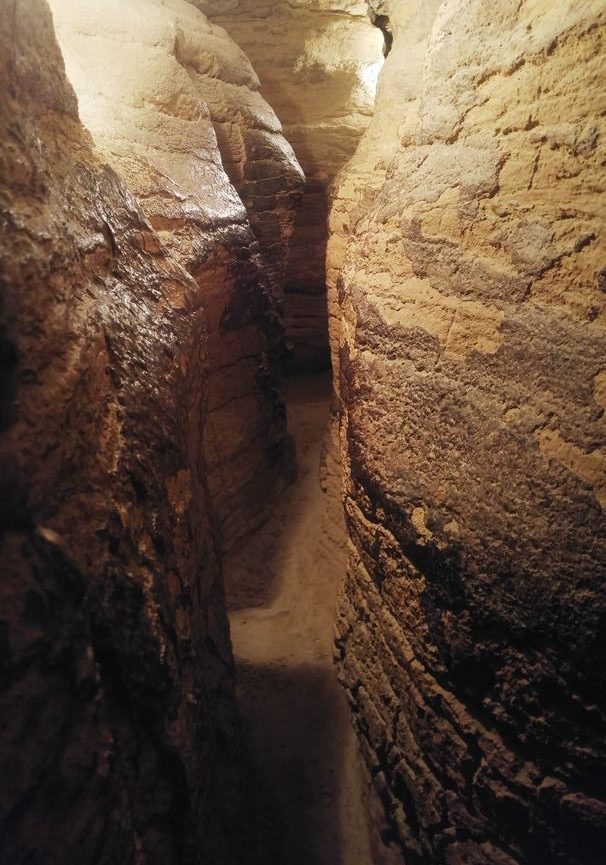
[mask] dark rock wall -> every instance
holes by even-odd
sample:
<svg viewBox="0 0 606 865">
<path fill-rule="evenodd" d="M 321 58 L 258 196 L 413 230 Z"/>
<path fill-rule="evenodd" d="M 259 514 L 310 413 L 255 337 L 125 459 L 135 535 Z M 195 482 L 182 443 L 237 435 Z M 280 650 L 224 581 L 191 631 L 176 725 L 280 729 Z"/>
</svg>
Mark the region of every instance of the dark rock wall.
<svg viewBox="0 0 606 865">
<path fill-rule="evenodd" d="M 409 863 L 598 864 L 606 859 L 606 706 L 604 684 L 606 640 L 605 401 L 604 205 L 604 4 L 444 2 L 434 9 L 435 21 L 411 47 L 423 46 L 416 97 L 407 101 L 389 162 L 383 150 L 372 197 L 358 197 L 339 280 L 340 332 L 337 337 L 343 407 L 342 440 L 346 456 L 345 509 L 352 548 L 338 626 L 339 662 L 367 762 L 392 827 L 391 841 Z M 398 97 L 394 69 L 405 34 L 399 17 L 393 16 L 394 45 L 388 59 L 393 101 Z M 367 174 L 373 172 L 372 147 L 365 154 Z M 348 182 L 346 172 L 340 188 L 342 210 Z"/>
<path fill-rule="evenodd" d="M 177 863 L 242 861 L 226 828 L 231 809 L 238 808 L 235 761 L 237 748 L 231 681 L 231 657 L 220 573 L 209 524 L 208 492 L 202 445 L 206 381 L 206 320 L 197 283 L 167 255 L 132 195 L 112 169 L 99 161 L 79 120 L 75 96 L 66 81 L 48 9 L 42 0 L 18 0 L 5 4 L 0 19 L 0 240 L 2 430 L 0 444 L 2 581 L 0 591 L 0 862 L 50 865 L 77 863 Z"/>
</svg>

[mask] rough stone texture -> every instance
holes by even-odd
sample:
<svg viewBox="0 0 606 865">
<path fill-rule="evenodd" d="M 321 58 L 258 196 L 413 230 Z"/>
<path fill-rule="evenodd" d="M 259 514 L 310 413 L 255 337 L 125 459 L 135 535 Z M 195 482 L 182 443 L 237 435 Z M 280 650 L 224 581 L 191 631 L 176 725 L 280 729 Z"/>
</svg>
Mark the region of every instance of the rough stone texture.
<svg viewBox="0 0 606 865">
<path fill-rule="evenodd" d="M 353 171 L 341 180 L 334 218 L 347 248 L 340 276 L 342 437 L 347 457 L 345 507 L 351 542 L 349 573 L 342 599 L 338 643 L 341 668 L 370 770 L 407 863 L 600 864 L 606 859 L 606 725 L 605 720 L 606 574 L 605 319 L 604 180 L 605 149 L 604 4 L 518 0 L 446 0 L 407 10 L 416 35 L 407 32 L 399 4 L 389 3 L 395 38 L 382 84 L 377 120 L 411 66 L 419 76 L 404 92 L 399 134 L 384 142 L 378 125 Z"/>
<path fill-rule="evenodd" d="M 227 0 L 223 3 L 212 0 L 196 0 L 197 5 L 224 27 L 248 55 L 261 81 L 263 92 L 282 122 L 285 136 L 292 145 L 306 176 L 305 193 L 298 214 L 290 251 L 285 290 L 285 323 L 287 335 L 294 347 L 295 365 L 307 367 L 323 367 L 328 362 L 325 257 L 326 253 L 328 188 L 337 173 L 351 157 L 371 117 L 376 79 L 383 60 L 383 36 L 370 22 L 367 3 L 356 0 L 301 0 L 286 3 L 280 0 Z"/>
<path fill-rule="evenodd" d="M 100 4 L 95 0 L 51 0 L 58 37 L 66 62 L 67 73 L 78 95 L 82 120 L 93 135 L 97 147 L 127 181 L 172 257 L 196 278 L 209 323 L 208 421 L 205 434 L 205 450 L 212 503 L 216 511 L 222 547 L 226 549 L 263 519 L 272 491 L 281 488 L 292 472 L 292 454 L 276 372 L 284 353 L 281 313 L 281 295 L 288 243 L 303 179 L 292 150 L 281 134 L 278 119 L 258 92 L 259 82 L 244 54 L 225 33 L 185 0 L 132 0 L 126 7 L 118 0 Z"/>
<path fill-rule="evenodd" d="M 3 573 L 0 591 L 0 861 L 33 865 L 63 865 L 67 862 L 148 865 L 241 861 L 226 830 L 230 809 L 237 808 L 231 658 L 220 573 L 212 546 L 201 439 L 205 391 L 205 322 L 198 285 L 167 254 L 131 194 L 112 169 L 100 163 L 79 120 L 75 96 L 66 81 L 47 5 L 41 0 L 13 0 L 0 14 L 0 357 L 1 361 L 0 534 Z"/>
<path fill-rule="evenodd" d="M 373 116 L 352 158 L 334 180 L 331 189 L 329 208 L 329 234 L 327 246 L 326 274 L 331 359 L 336 388 L 339 382 L 339 357 L 341 314 L 337 293 L 337 285 L 350 237 L 361 217 L 368 213 L 385 180 L 388 167 L 398 147 L 400 127 L 416 110 L 420 96 L 419 81 L 422 77 L 427 45 L 437 10 L 443 0 L 430 0 L 393 4 L 390 10 L 382 0 L 374 0 L 369 4 L 377 15 L 381 14 L 388 22 L 388 33 L 398 36 L 392 43 L 379 77 Z"/>
</svg>

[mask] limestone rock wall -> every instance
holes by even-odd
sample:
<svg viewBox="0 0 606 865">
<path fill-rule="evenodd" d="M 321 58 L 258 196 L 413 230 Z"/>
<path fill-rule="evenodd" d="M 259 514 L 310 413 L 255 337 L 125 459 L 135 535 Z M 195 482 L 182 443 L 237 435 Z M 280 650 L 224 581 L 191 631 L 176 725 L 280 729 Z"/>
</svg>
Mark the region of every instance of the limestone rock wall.
<svg viewBox="0 0 606 865">
<path fill-rule="evenodd" d="M 258 92 L 258 80 L 244 54 L 225 33 L 185 0 L 134 0 L 126 6 L 117 0 L 102 5 L 93 0 L 51 0 L 58 37 L 66 62 L 67 73 L 78 94 L 82 119 L 92 134 L 97 148 L 125 178 L 171 256 L 195 278 L 209 324 L 208 420 L 204 432 L 208 481 L 222 548 L 228 548 L 262 519 L 273 492 L 281 488 L 293 470 L 293 456 L 278 386 L 277 368 L 283 361 L 284 339 L 281 321 L 281 296 L 288 244 L 303 178 L 293 153 L 281 134 L 278 119 Z"/>
<path fill-rule="evenodd" d="M 288 337 L 294 348 L 294 365 L 320 368 L 328 362 L 325 259 L 327 238 L 328 187 L 337 173 L 351 157 L 371 118 L 376 80 L 382 61 L 383 36 L 371 23 L 367 3 L 360 0 L 298 0 L 286 3 L 281 0 L 228 0 L 218 3 L 213 0 L 194 0 L 212 19 L 222 25 L 246 52 L 260 78 L 263 93 L 281 120 L 285 136 L 292 145 L 306 176 L 305 192 L 297 217 L 290 249 L 285 288 L 285 324 Z"/>
<path fill-rule="evenodd" d="M 76 97 L 67 82 L 48 7 L 43 0 L 15 0 L 0 14 L 0 540 L 2 563 L 0 601 L 0 861 L 33 865 L 63 865 L 67 862 L 156 865 L 242 862 L 229 821 L 238 810 L 238 746 L 232 690 L 232 663 L 220 570 L 214 548 L 202 440 L 207 387 L 207 322 L 201 287 L 167 251 L 130 191 L 111 168 L 100 161 L 78 117 Z"/>
<path fill-rule="evenodd" d="M 599 864 L 606 856 L 606 711 L 604 683 L 606 632 L 606 528 L 604 196 L 605 134 L 604 40 L 606 13 L 603 2 L 550 3 L 539 0 L 446 0 L 401 12 L 402 4 L 388 3 L 395 39 L 380 87 L 376 123 L 351 169 L 339 181 L 333 219 L 339 285 L 339 324 L 335 330 L 340 362 L 346 517 L 352 545 L 338 624 L 339 662 L 369 768 L 391 822 L 393 842 L 408 863 Z M 385 120 L 396 134 L 383 138 L 381 114 L 390 100 L 401 104 Z"/>
<path fill-rule="evenodd" d="M 403 4 L 394 3 L 388 8 L 385 2 L 374 2 L 369 4 L 376 15 L 381 15 L 386 22 L 392 41 L 378 80 L 374 110 L 370 123 L 350 161 L 336 176 L 330 188 L 326 269 L 327 301 L 331 358 L 336 388 L 339 386 L 339 352 L 341 341 L 341 313 L 338 301 L 338 280 L 350 239 L 359 219 L 368 212 L 385 181 L 388 168 L 398 148 L 400 128 L 416 111 L 420 97 L 419 82 L 422 78 L 426 52 L 437 10 L 443 0 L 414 1 Z"/>
</svg>

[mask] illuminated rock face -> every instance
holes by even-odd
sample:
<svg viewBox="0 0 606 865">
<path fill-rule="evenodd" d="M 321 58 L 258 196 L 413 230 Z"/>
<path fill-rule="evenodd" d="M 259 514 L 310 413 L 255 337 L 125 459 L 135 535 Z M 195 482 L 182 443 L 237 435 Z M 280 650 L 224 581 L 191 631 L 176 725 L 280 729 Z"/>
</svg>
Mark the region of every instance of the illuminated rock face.
<svg viewBox="0 0 606 865">
<path fill-rule="evenodd" d="M 295 364 L 309 367 L 326 365 L 328 360 L 325 258 L 326 254 L 328 189 L 336 174 L 353 155 L 357 144 L 371 119 L 376 79 L 383 61 L 383 36 L 370 22 L 367 4 L 356 0 L 302 0 L 286 3 L 281 0 L 230 0 L 221 4 L 210 0 L 195 0 L 197 6 L 226 29 L 247 54 L 260 78 L 263 92 L 281 120 L 286 138 L 292 145 L 306 176 L 305 194 L 299 211 L 290 250 L 285 291 L 285 323 L 288 339 L 294 344 Z"/>
<path fill-rule="evenodd" d="M 336 386 L 339 380 L 339 354 L 341 323 L 341 312 L 337 296 L 337 285 L 350 237 L 359 219 L 369 211 L 373 201 L 385 181 L 387 170 L 398 148 L 400 128 L 416 111 L 420 97 L 420 86 L 428 41 L 441 0 L 426 0 L 426 2 L 408 2 L 404 4 L 393 4 L 388 17 L 386 4 L 374 2 L 369 5 L 389 20 L 389 33 L 397 35 L 382 68 L 376 93 L 375 109 L 370 124 L 350 162 L 335 178 L 331 192 L 329 212 L 329 232 L 326 271 L 331 358 Z"/>
<path fill-rule="evenodd" d="M 228 808 L 239 808 L 232 760 L 237 759 L 231 679 L 231 658 L 220 573 L 212 544 L 201 437 L 206 393 L 206 322 L 199 285 L 166 252 L 129 191 L 112 169 L 99 161 L 78 118 L 76 99 L 66 80 L 47 5 L 39 0 L 22 0 L 0 19 L 0 133 L 2 434 L 0 440 L 1 555 L 0 619 L 2 678 L 0 690 L 1 860 L 8 863 L 159 863 L 229 862 L 228 845 L 218 827 Z"/>
<path fill-rule="evenodd" d="M 375 122 L 353 164 L 339 180 L 333 218 L 332 264 L 340 274 L 338 326 L 334 328 L 343 403 L 342 441 L 346 459 L 345 504 L 352 549 L 338 624 L 340 664 L 369 766 L 407 863 L 590 863 L 598 865 L 606 855 L 604 652 L 606 641 L 606 496 L 603 182 L 605 158 L 604 5 L 445 0 L 439 3 L 388 4 L 395 40 L 380 87 Z"/>
<path fill-rule="evenodd" d="M 209 324 L 208 418 L 204 434 L 208 484 L 219 524 L 221 547 L 227 548 L 262 520 L 272 492 L 283 486 L 293 468 L 283 406 L 277 391 L 275 369 L 284 352 L 281 312 L 281 296 L 288 244 L 303 180 L 301 170 L 273 112 L 258 92 L 258 80 L 246 57 L 221 28 L 210 24 L 202 13 L 183 0 L 134 0 L 126 6 L 118 0 L 51 0 L 58 38 L 66 63 L 66 72 L 78 95 L 81 116 L 101 153 L 128 183 L 172 258 L 195 277 Z"/>
</svg>

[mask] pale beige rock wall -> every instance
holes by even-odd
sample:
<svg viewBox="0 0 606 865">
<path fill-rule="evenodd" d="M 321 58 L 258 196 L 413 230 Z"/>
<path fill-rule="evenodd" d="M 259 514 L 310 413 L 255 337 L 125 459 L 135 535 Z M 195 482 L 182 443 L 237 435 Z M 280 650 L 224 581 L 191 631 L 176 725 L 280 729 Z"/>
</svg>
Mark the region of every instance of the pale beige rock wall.
<svg viewBox="0 0 606 865">
<path fill-rule="evenodd" d="M 411 863 L 600 863 L 606 854 L 606 716 L 604 672 L 606 549 L 605 311 L 604 246 L 605 85 L 605 4 L 444 0 L 401 19 L 401 4 L 390 3 L 396 39 L 382 81 L 376 123 L 350 171 L 340 179 L 333 217 L 332 267 L 339 270 L 340 384 L 343 402 L 342 442 L 347 459 L 344 502 L 352 546 L 338 629 L 340 664 L 369 766 L 393 827 L 394 841 Z M 398 138 L 381 135 L 383 109 Z"/>
<path fill-rule="evenodd" d="M 288 244 L 303 177 L 291 149 L 282 136 L 276 115 L 258 93 L 258 80 L 244 53 L 225 33 L 185 0 L 133 0 L 126 5 L 116 0 L 101 5 L 94 0 L 51 0 L 58 36 L 66 62 L 67 73 L 78 94 L 82 119 L 93 135 L 97 148 L 126 179 L 171 256 L 196 278 L 209 323 L 208 417 L 204 437 L 208 482 L 218 524 L 220 546 L 227 548 L 262 520 L 273 491 L 282 487 L 292 471 L 292 456 L 283 407 L 277 388 L 284 346 L 280 319 L 282 289 Z"/>
<path fill-rule="evenodd" d="M 209 0 L 196 0 L 197 4 L 215 21 L 224 26 L 249 57 L 261 81 L 263 93 L 281 120 L 285 136 L 292 145 L 306 176 L 305 194 L 299 211 L 290 250 L 285 291 L 286 332 L 294 347 L 295 363 L 302 366 L 323 366 L 328 360 L 325 256 L 326 252 L 328 187 L 337 173 L 351 157 L 371 117 L 376 79 L 383 60 L 383 36 L 369 21 L 367 3 L 354 0 L 302 0 L 298 2 L 233 0 L 218 4 Z"/>
<path fill-rule="evenodd" d="M 379 75 L 372 119 L 352 158 L 336 176 L 329 190 L 329 231 L 326 260 L 326 278 L 331 360 L 336 386 L 339 380 L 339 355 L 341 328 L 341 314 L 338 302 L 338 279 L 351 236 L 359 219 L 369 211 L 377 194 L 383 185 L 388 168 L 399 146 L 399 134 L 403 123 L 414 116 L 420 97 L 419 83 L 422 78 L 427 46 L 437 11 L 443 0 L 413 0 L 404 4 L 392 3 L 389 10 L 385 2 L 369 4 L 389 19 L 389 30 L 395 38 Z"/>
</svg>

